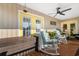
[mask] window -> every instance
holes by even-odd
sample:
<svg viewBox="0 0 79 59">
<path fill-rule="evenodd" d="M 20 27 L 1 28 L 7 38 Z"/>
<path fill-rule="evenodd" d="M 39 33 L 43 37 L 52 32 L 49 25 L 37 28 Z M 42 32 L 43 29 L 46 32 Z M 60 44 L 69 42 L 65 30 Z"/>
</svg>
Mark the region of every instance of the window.
<svg viewBox="0 0 79 59">
<path fill-rule="evenodd" d="M 30 19 L 25 17 L 23 19 L 23 25 L 22 23 L 23 31 L 23 36 L 29 36 L 30 34 L 31 27 L 30 23 Z"/>
<path fill-rule="evenodd" d="M 51 26 L 52 25 L 56 25 L 56 22 L 54 21 L 50 21 Z"/>
<path fill-rule="evenodd" d="M 36 24 L 40 24 L 41 23 L 40 20 L 36 20 Z"/>
<path fill-rule="evenodd" d="M 41 21 L 40 20 L 36 20 L 36 31 L 37 33 L 40 32 L 41 26 Z"/>
<path fill-rule="evenodd" d="M 75 28 L 75 23 L 71 23 L 73 24 L 70 24 L 70 35 L 71 35 L 75 34 L 76 26 Z"/>
</svg>

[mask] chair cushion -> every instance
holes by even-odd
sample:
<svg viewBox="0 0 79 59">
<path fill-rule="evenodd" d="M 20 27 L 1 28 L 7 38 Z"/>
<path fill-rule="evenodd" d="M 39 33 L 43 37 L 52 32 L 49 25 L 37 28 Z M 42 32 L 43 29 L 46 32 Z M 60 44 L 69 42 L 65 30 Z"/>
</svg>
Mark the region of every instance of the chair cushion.
<svg viewBox="0 0 79 59">
<path fill-rule="evenodd" d="M 47 43 L 50 39 L 49 34 L 45 32 L 43 32 L 44 36 L 44 37 Z"/>
</svg>

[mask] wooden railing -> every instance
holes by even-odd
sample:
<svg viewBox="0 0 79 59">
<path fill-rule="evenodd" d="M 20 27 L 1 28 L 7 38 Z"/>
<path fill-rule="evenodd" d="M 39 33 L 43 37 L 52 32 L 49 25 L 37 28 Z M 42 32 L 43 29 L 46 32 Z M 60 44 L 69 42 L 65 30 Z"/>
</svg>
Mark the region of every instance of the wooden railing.
<svg viewBox="0 0 79 59">
<path fill-rule="evenodd" d="M 28 53 L 33 49 L 35 49 L 35 47 L 32 47 L 27 49 L 14 53 L 7 56 L 28 56 Z"/>
</svg>

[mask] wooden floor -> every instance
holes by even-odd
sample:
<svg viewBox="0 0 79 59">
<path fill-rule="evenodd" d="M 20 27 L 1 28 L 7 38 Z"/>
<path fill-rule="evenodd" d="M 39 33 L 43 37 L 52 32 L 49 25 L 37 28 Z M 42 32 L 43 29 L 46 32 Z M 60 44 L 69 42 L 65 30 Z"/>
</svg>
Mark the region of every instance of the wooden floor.
<svg viewBox="0 0 79 59">
<path fill-rule="evenodd" d="M 75 54 L 76 54 L 79 47 L 79 40 L 73 39 L 75 40 L 68 40 L 68 43 L 66 44 L 60 44 L 59 47 L 58 51 L 60 54 L 60 56 L 75 56 Z M 31 52 L 27 55 L 32 56 L 45 56 L 47 54 L 42 54 L 44 53 L 38 52 L 33 51 Z"/>
</svg>

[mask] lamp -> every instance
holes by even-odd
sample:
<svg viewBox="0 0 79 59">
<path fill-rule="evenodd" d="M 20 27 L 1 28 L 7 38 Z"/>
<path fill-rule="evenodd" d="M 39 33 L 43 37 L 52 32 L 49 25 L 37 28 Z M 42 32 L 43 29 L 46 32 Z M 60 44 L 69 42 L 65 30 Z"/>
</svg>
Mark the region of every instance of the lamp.
<svg viewBox="0 0 79 59">
<path fill-rule="evenodd" d="M 28 11 L 25 9 L 22 11 L 26 13 Z"/>
<path fill-rule="evenodd" d="M 22 11 L 26 13 L 27 12 L 26 7 L 26 0 L 25 1 L 25 9 Z"/>
</svg>

